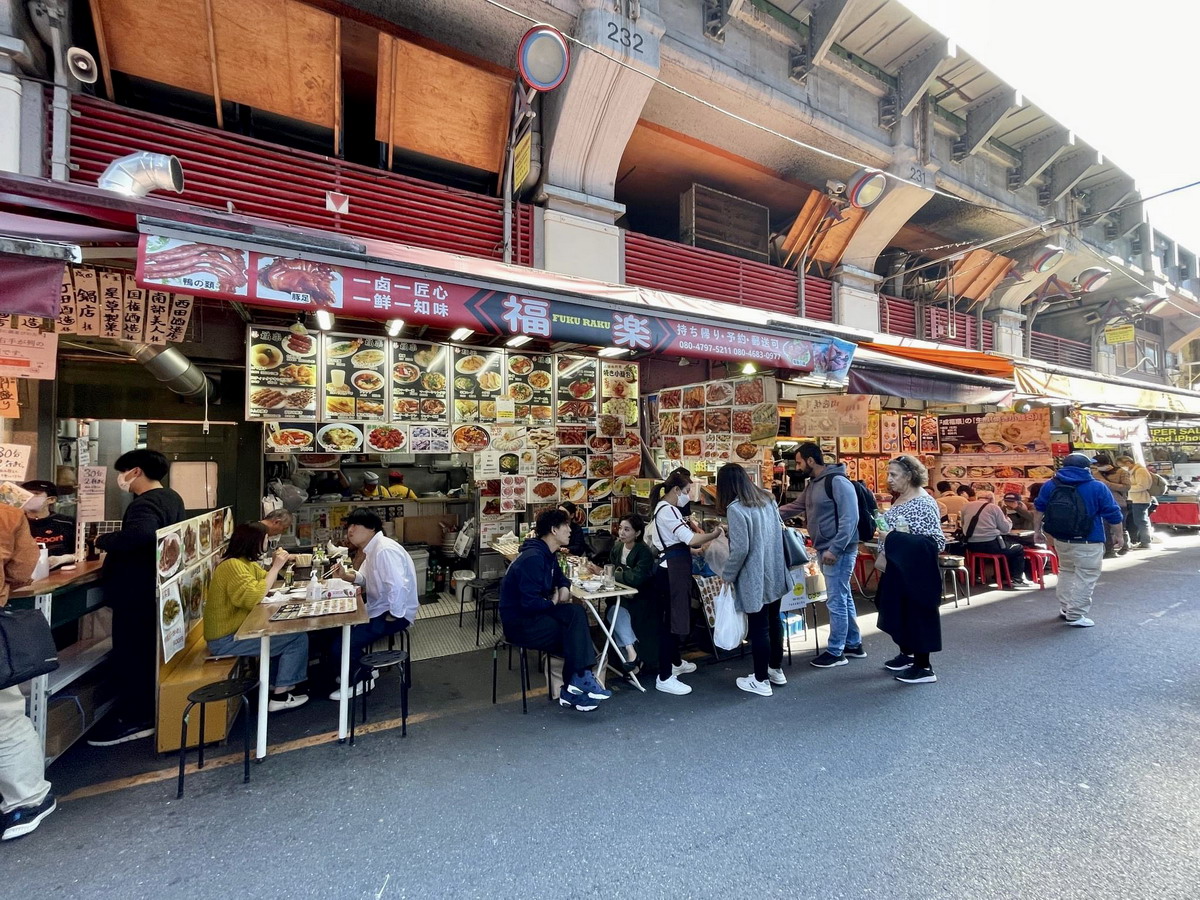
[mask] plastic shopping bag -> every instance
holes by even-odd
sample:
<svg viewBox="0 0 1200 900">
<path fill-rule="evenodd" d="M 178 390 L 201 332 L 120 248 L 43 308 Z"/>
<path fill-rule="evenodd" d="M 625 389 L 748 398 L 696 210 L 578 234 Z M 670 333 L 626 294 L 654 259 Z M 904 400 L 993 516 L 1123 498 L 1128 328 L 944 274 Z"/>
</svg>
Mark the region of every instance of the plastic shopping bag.
<svg viewBox="0 0 1200 900">
<path fill-rule="evenodd" d="M 714 600 L 716 622 L 713 629 L 713 642 L 719 648 L 725 650 L 737 650 L 748 633 L 748 622 L 746 614 L 737 612 L 731 586 L 725 583 Z"/>
<path fill-rule="evenodd" d="M 719 574 L 723 571 L 730 552 L 729 538 L 723 533 L 721 536 L 713 540 L 706 545 L 703 552 L 705 560 L 715 574 Z"/>
</svg>

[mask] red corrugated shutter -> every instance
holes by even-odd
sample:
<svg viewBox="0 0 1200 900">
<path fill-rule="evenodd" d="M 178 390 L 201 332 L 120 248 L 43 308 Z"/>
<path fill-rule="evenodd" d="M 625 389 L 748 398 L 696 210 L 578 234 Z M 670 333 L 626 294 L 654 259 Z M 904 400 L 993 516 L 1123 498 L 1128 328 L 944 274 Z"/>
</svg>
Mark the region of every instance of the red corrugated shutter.
<svg viewBox="0 0 1200 900">
<path fill-rule="evenodd" d="M 73 181 L 93 183 L 114 158 L 145 148 L 178 156 L 184 167 L 186 187 L 181 199 L 187 203 L 225 210 L 231 202 L 234 212 L 311 228 L 357 235 L 493 259 L 502 258 L 503 207 L 500 199 L 451 188 L 425 181 L 121 107 L 83 95 L 73 95 L 72 106 L 79 115 L 72 120 L 71 160 L 78 168 L 71 175 Z M 532 265 L 532 209 L 518 203 L 514 223 L 514 263 Z M 349 211 L 345 216 L 325 210 L 326 190 L 348 195 Z"/>
<path fill-rule="evenodd" d="M 881 320 L 881 330 L 887 334 L 910 337 L 917 337 L 917 324 L 915 304 L 911 301 L 903 298 L 880 295 L 882 303 Z"/>
</svg>

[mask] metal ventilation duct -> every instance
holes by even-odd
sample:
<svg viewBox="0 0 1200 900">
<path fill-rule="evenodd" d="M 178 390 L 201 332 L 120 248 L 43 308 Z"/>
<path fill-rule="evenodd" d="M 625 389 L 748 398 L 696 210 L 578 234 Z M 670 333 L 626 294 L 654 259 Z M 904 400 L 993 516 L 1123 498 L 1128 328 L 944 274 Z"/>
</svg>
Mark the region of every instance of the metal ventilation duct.
<svg viewBox="0 0 1200 900">
<path fill-rule="evenodd" d="M 184 176 L 181 164 L 175 156 L 144 151 L 139 151 L 112 161 L 97 180 L 98 187 L 128 196 L 142 197 L 154 190 L 170 190 L 180 194 L 184 189 Z"/>
<path fill-rule="evenodd" d="M 198 402 L 212 397 L 213 388 L 212 381 L 176 348 L 140 343 L 120 342 L 122 347 L 168 389 L 184 398 Z"/>
</svg>

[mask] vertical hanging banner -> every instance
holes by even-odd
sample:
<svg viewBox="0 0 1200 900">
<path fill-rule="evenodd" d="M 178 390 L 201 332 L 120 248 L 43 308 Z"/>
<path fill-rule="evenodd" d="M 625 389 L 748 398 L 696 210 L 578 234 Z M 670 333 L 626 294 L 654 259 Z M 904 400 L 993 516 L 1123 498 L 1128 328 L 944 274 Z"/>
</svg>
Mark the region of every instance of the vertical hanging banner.
<svg viewBox="0 0 1200 900">
<path fill-rule="evenodd" d="M 99 336 L 100 326 L 100 305 L 98 273 L 94 268 L 80 267 L 74 272 L 76 335 L 95 337 Z"/>
<path fill-rule="evenodd" d="M 168 327 L 166 339 L 167 343 L 179 343 L 184 341 L 192 313 L 195 298 L 189 295 L 171 294 L 168 315 Z"/>
<path fill-rule="evenodd" d="M 146 296 L 148 292 L 137 284 L 133 275 L 127 274 L 124 278 L 125 301 L 122 324 L 122 338 L 127 341 L 136 342 L 142 342 L 144 338 L 146 307 Z"/>
<path fill-rule="evenodd" d="M 101 271 L 99 275 L 100 293 L 100 317 L 99 336 L 106 338 L 121 339 L 123 296 L 123 279 L 120 273 L 113 271 Z"/>
<path fill-rule="evenodd" d="M 19 406 L 17 392 L 17 378 L 0 378 L 0 418 L 19 418 Z"/>
<path fill-rule="evenodd" d="M 169 327 L 168 322 L 170 302 L 170 293 L 161 291 L 150 291 L 147 300 L 147 306 L 145 336 L 146 342 L 153 345 L 161 345 L 166 344 Z"/>
<path fill-rule="evenodd" d="M 62 284 L 60 302 L 60 312 L 56 321 L 58 334 L 75 334 L 77 325 L 75 302 L 75 290 L 72 266 L 65 266 Z"/>
</svg>

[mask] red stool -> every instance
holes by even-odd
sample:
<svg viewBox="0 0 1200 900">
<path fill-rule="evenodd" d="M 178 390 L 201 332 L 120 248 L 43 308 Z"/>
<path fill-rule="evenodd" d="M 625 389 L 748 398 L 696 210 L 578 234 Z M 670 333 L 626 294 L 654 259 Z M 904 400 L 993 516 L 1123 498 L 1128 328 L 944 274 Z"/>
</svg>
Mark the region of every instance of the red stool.
<svg viewBox="0 0 1200 900">
<path fill-rule="evenodd" d="M 1059 563 L 1057 555 L 1053 550 L 1036 548 L 1025 548 L 1024 553 L 1028 568 L 1041 589 L 1045 589 L 1044 570 L 1047 566 L 1053 574 L 1057 575 L 1059 571 Z"/>
<path fill-rule="evenodd" d="M 996 574 L 997 587 L 1002 590 L 1011 589 L 1012 582 L 1007 557 L 1002 554 L 995 554 L 979 553 L 968 550 L 967 555 L 968 568 L 970 569 L 972 580 L 981 583 L 986 583 L 984 576 L 986 563 L 991 562 Z"/>
<path fill-rule="evenodd" d="M 880 576 L 878 569 L 872 568 L 869 574 L 866 567 L 868 562 L 874 563 L 875 555 L 864 548 L 860 548 L 855 564 L 852 579 L 858 583 L 860 592 L 865 596 L 869 581 L 873 576 L 877 589 Z"/>
</svg>

